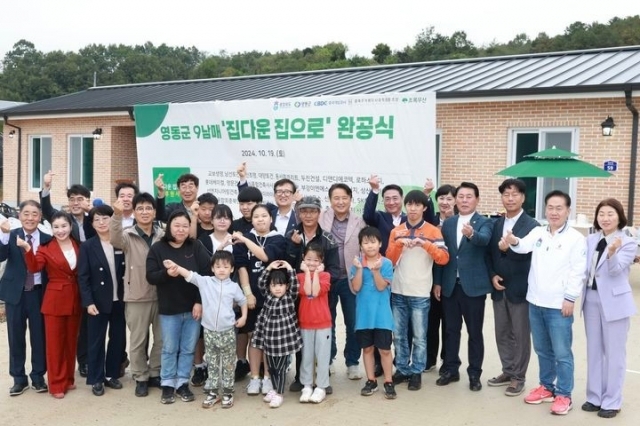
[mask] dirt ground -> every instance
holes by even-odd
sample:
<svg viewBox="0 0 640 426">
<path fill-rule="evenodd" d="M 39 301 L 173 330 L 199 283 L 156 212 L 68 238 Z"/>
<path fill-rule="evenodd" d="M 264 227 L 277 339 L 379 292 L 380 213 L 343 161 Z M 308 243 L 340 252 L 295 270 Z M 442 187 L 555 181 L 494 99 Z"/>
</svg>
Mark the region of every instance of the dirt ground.
<svg viewBox="0 0 640 426">
<path fill-rule="evenodd" d="M 134 384 L 128 373 L 123 379 L 124 388 L 118 391 L 107 389 L 103 397 L 94 397 L 82 378 L 77 374 L 78 389 L 69 393 L 63 400 L 56 400 L 47 394 L 36 394 L 32 389 L 17 397 L 9 397 L 8 390 L 13 383 L 8 373 L 8 354 L 6 326 L 0 325 L 0 425 L 155 425 L 206 424 L 211 421 L 226 425 L 350 425 L 407 425 L 424 424 L 447 425 L 537 425 L 560 422 L 567 425 L 581 425 L 602 424 L 607 421 L 579 409 L 585 399 L 586 365 L 586 347 L 583 322 L 578 313 L 574 326 L 575 385 L 574 394 L 574 409 L 565 418 L 552 416 L 549 411 L 550 405 L 529 406 L 524 403 L 521 396 L 511 398 L 503 395 L 504 388 L 489 388 L 485 381 L 501 372 L 495 344 L 491 303 L 487 301 L 484 331 L 486 349 L 482 381 L 484 386 L 481 392 L 471 392 L 465 379 L 445 387 L 435 387 L 436 372 L 424 373 L 422 390 L 414 392 L 408 391 L 405 384 L 397 387 L 398 396 L 396 400 L 385 400 L 381 391 L 369 397 L 361 397 L 359 391 L 365 382 L 347 380 L 343 357 L 339 356 L 336 365 L 336 374 L 331 377 L 334 394 L 318 405 L 300 404 L 297 399 L 299 394 L 285 393 L 285 403 L 278 409 L 271 409 L 257 397 L 247 396 L 244 390 L 248 380 L 236 384 L 235 406 L 230 409 L 203 409 L 200 404 L 204 398 L 198 387 L 193 389 L 197 396 L 196 402 L 186 403 L 179 401 L 171 405 L 161 405 L 159 389 L 152 389 L 146 398 L 134 397 Z M 625 387 L 623 411 L 609 423 L 628 426 L 640 424 L 640 316 L 634 316 L 628 343 L 628 369 Z M 529 369 L 527 390 L 537 386 L 537 359 L 533 353 Z M 634 265 L 632 275 L 636 303 L 640 308 L 640 266 Z M 466 367 L 466 343 L 463 343 L 461 354 L 463 361 L 461 374 Z M 338 335 L 339 345 L 345 340 L 341 331 Z"/>
</svg>

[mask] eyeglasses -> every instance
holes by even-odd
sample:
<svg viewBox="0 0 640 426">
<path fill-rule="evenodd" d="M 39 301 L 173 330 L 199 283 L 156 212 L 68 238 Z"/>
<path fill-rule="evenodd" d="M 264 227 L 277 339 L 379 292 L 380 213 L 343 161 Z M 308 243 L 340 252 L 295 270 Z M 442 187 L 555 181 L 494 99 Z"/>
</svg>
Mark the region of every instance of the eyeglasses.
<svg viewBox="0 0 640 426">
<path fill-rule="evenodd" d="M 150 212 L 154 210 L 155 209 L 151 206 L 139 206 L 141 207 L 136 207 L 135 210 L 137 212 Z"/>
<path fill-rule="evenodd" d="M 68 199 L 69 203 L 73 204 L 74 203 L 81 203 L 85 202 L 86 198 L 81 196 L 77 196 L 79 197 L 69 197 Z"/>
<path fill-rule="evenodd" d="M 275 193 L 277 195 L 289 195 L 293 194 L 293 191 L 286 189 L 288 190 L 276 190 Z"/>
</svg>

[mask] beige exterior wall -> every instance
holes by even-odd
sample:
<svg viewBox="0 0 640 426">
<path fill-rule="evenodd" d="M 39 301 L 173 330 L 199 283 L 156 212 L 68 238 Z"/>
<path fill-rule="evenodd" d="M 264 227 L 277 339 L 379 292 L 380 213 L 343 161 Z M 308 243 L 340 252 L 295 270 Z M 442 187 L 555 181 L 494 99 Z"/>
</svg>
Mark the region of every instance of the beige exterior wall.
<svg viewBox="0 0 640 426">
<path fill-rule="evenodd" d="M 632 115 L 626 107 L 624 97 L 614 98 L 558 100 L 533 100 L 455 103 L 440 103 L 437 107 L 437 127 L 441 133 L 442 154 L 441 163 L 441 183 L 459 184 L 463 180 L 473 181 L 479 186 L 481 194 L 480 212 L 491 212 L 501 209 L 497 188 L 504 177 L 494 174 L 508 165 L 508 150 L 511 129 L 577 128 L 579 133 L 577 147 L 582 159 L 599 166 L 607 159 L 617 160 L 619 169 L 610 179 L 578 179 L 576 199 L 574 203 L 576 213 L 585 213 L 591 221 L 596 204 L 605 197 L 617 197 L 628 211 L 628 195 Z M 90 135 L 96 127 L 103 128 L 102 138 L 94 144 L 94 194 L 111 203 L 115 197 L 113 190 L 116 180 L 125 179 L 137 180 L 137 157 L 133 123 L 128 116 L 87 118 L 64 118 L 41 120 L 8 120 L 22 128 L 22 160 L 20 200 L 39 197 L 36 191 L 29 191 L 27 184 L 29 135 L 50 135 L 53 139 L 52 167 L 56 174 L 52 200 L 55 206 L 65 204 L 68 181 L 68 136 L 74 134 Z M 16 191 L 17 175 L 17 138 L 8 139 L 9 126 L 5 125 L 4 164 L 4 201 L 14 206 L 18 199 Z M 609 115 L 615 119 L 615 136 L 602 137 L 600 123 Z M 640 203 L 636 203 L 634 224 L 640 225 Z M 636 191 L 640 194 L 640 179 L 636 177 Z M 634 103 L 640 107 L 640 99 L 636 98 Z"/>
</svg>

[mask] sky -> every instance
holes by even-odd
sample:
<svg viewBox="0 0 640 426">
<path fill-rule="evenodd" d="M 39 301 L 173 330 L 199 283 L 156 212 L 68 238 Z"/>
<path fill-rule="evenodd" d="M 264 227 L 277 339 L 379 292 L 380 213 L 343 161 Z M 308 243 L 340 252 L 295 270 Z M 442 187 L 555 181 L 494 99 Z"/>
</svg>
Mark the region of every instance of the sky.
<svg viewBox="0 0 640 426">
<path fill-rule="evenodd" d="M 541 31 L 552 37 L 561 33 L 574 21 L 607 23 L 613 17 L 625 17 L 640 13 L 638 3 L 632 0 L 583 1 L 553 0 L 522 1 L 486 0 L 428 1 L 422 0 L 325 0 L 319 1 L 291 0 L 111 0 L 107 1 L 83 0 L 20 0 L 4 4 L 0 12 L 0 60 L 21 38 L 32 42 L 38 50 L 45 52 L 56 50 L 76 51 L 90 44 L 114 44 L 137 45 L 149 41 L 156 45 L 195 47 L 212 55 L 223 50 L 232 53 L 254 50 L 274 52 L 337 42 L 346 43 L 349 56 L 358 55 L 371 57 L 371 51 L 377 43 L 386 43 L 395 51 L 414 44 L 416 37 L 423 29 L 433 26 L 438 34 L 449 35 L 458 30 L 466 32 L 469 40 L 479 47 L 494 42 L 505 43 L 524 31 L 532 39 Z"/>
</svg>

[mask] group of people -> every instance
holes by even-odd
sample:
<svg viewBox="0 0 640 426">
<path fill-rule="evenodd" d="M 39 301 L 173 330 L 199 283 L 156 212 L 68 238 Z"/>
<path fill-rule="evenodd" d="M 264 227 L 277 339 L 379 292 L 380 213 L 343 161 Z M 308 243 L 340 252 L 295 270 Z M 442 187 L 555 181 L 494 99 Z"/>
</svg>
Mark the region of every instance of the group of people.
<svg viewBox="0 0 640 426">
<path fill-rule="evenodd" d="M 588 363 L 587 398 L 581 409 L 613 418 L 621 408 L 629 324 L 635 308 L 628 276 L 636 255 L 636 242 L 621 230 L 628 224 L 620 201 L 606 198 L 595 208 L 594 233 L 586 239 L 568 224 L 572 199 L 559 190 L 545 196 L 546 225 L 541 226 L 523 210 L 526 188 L 520 179 L 506 179 L 498 188 L 506 213 L 495 220 L 477 213 L 480 192 L 476 184 L 444 185 L 435 190 L 436 210 L 432 199 L 433 183 L 428 179 L 424 189 L 407 192 L 392 183 L 381 188 L 380 179 L 373 174 L 362 217 L 351 210 L 352 189 L 340 182 L 329 188 L 330 206 L 323 209 L 319 198 L 301 195 L 294 182 L 285 178 L 274 183 L 274 204 L 264 203 L 260 189 L 248 185 L 244 163 L 238 167 L 239 219 L 210 193 L 198 195 L 199 178 L 185 173 L 176 182 L 182 201 L 165 205 L 162 175 L 155 180 L 156 198 L 128 182 L 117 185 L 114 204 L 91 207 L 89 189 L 75 184 L 67 191 L 70 213 L 53 210 L 49 195 L 54 173 L 46 173 L 39 203 L 30 199 L 19 204 L 21 228 L 10 230 L 7 220 L 1 223 L 0 260 L 8 260 L 0 285 L 0 297 L 6 304 L 13 397 L 30 388 L 25 370 L 27 321 L 32 353 L 31 386 L 60 399 L 75 386 L 75 363 L 96 397 L 123 386 L 119 379 L 128 365 L 138 397 L 148 396 L 150 386 L 162 389 L 161 403 L 196 400 L 190 386 L 204 386 L 204 408 L 233 406 L 234 384 L 248 375 L 247 394 L 259 395 L 274 409 L 283 404 L 288 365 L 296 371 L 288 390 L 299 393 L 301 403 L 320 403 L 333 392 L 329 377 L 338 352 L 335 332 L 337 307 L 340 303 L 345 327 L 344 359 L 349 380 L 362 380 L 361 355 L 366 379 L 360 394 L 368 397 L 378 390 L 378 377 L 383 376 L 383 397 L 394 400 L 397 386 L 405 382 L 411 392 L 422 388 L 422 373 L 436 368 L 439 348 L 442 361 L 436 386 L 459 382 L 461 326 L 464 321 L 469 335 L 467 371 L 470 391 L 480 391 L 484 349 L 483 324 L 487 293 L 493 300 L 496 342 L 503 372 L 487 381 L 490 387 L 506 386 L 506 396 L 523 394 L 532 341 L 540 366 L 539 384 L 523 400 L 530 404 L 552 402 L 551 413 L 562 415 L 571 411 L 574 374 L 572 331 L 575 304 L 578 299 L 585 318 Z M 42 216 L 51 222 L 52 237 L 37 229 Z M 381 195 L 385 210 L 376 210 Z"/>
</svg>

